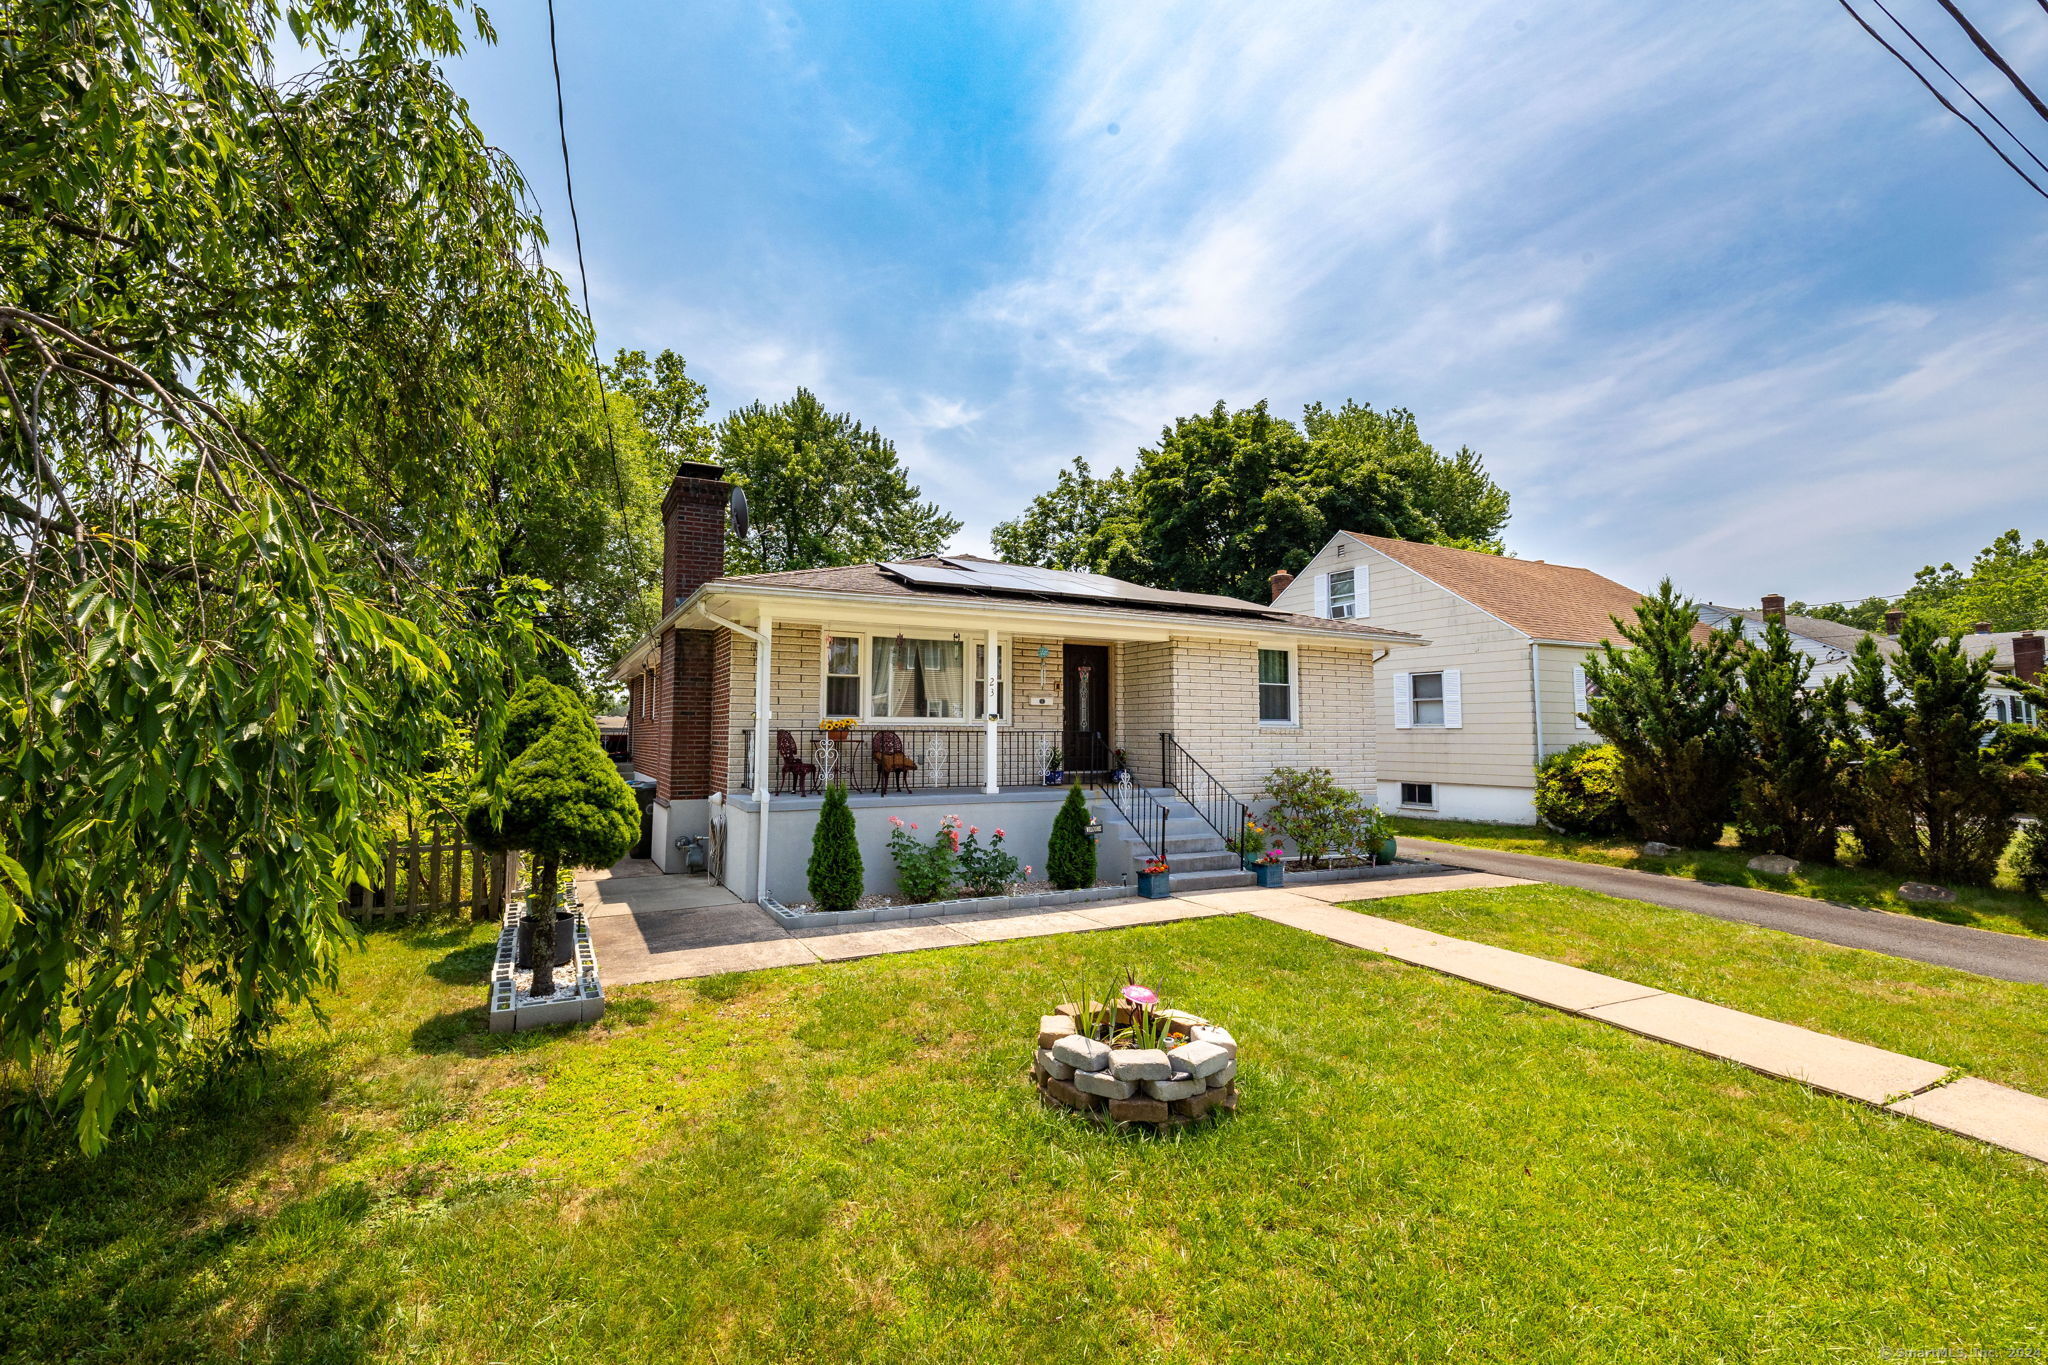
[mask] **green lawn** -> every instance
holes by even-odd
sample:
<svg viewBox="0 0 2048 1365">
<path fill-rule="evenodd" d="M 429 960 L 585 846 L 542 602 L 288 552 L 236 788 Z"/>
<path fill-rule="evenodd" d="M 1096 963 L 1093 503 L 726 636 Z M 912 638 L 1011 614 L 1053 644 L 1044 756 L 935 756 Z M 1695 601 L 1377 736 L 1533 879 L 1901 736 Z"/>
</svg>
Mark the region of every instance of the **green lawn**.
<svg viewBox="0 0 2048 1365">
<path fill-rule="evenodd" d="M 332 1032 L 302 1022 L 281 1037 L 267 1090 L 197 1095 L 92 1161 L 59 1152 L 0 1156 L 0 1351 L 19 1361 L 1010 1361 L 1801 1360 L 1909 1349 L 2048 1346 L 2048 1294 L 2039 1231 L 2048 1221 L 2048 1178 L 2033 1164 L 1891 1116 L 1261 921 L 1237 917 L 627 989 L 599 1027 L 496 1038 L 479 1031 L 485 931 L 378 932 L 331 1004 Z M 1176 1141 L 1107 1133 L 1037 1107 L 1023 1076 L 1035 1016 L 1081 968 L 1128 964 L 1176 983 L 1175 1000 L 1230 1022 L 1243 1043 L 1242 1113 Z M 1919 978 L 1869 989 L 1874 1006 L 1926 1013 L 1923 1052 L 1991 1066 L 2002 1027 L 2015 1057 L 2039 1029 L 1974 1016 L 1964 988 L 1933 1014 Z M 1376 913 L 1472 914 L 1522 901 L 1567 932 L 1566 908 L 1521 892 L 1376 903 Z M 1774 939 L 1700 938 L 1701 974 L 1788 971 Z M 1855 972 L 1820 955 L 1812 990 Z M 1685 942 L 1664 945 L 1665 968 L 1687 970 Z M 2016 1013 L 2026 997 L 1981 996 Z"/>
<path fill-rule="evenodd" d="M 1748 870 L 1749 853 L 1736 848 L 1730 836 L 1714 849 L 1686 850 L 1662 858 L 1643 855 L 1637 840 L 1559 835 L 1544 827 L 1394 816 L 1390 820 L 1398 835 L 1693 878 L 1703 882 L 1754 887 L 2009 933 L 2048 938 L 2048 898 L 2020 891 L 2001 873 L 2001 887 L 1956 887 L 1955 903 L 1906 903 L 1896 893 L 1905 876 L 1851 866 L 1804 865 L 1793 877 L 1772 876 Z"/>
</svg>

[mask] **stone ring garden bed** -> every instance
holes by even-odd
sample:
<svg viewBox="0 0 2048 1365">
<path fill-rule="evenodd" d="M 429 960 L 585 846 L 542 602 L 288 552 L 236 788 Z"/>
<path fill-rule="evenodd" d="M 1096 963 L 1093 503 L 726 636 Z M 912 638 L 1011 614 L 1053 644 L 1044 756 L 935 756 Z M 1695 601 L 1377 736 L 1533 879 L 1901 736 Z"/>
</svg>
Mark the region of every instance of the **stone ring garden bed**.
<svg viewBox="0 0 2048 1365">
<path fill-rule="evenodd" d="M 1044 1103 L 1106 1122 L 1167 1128 L 1185 1125 L 1237 1109 L 1237 1042 L 1227 1029 L 1184 1011 L 1157 1008 L 1155 998 L 1119 1001 L 1115 1006 L 1067 1004 L 1040 1019 L 1036 1051 L 1030 1073 Z"/>
</svg>

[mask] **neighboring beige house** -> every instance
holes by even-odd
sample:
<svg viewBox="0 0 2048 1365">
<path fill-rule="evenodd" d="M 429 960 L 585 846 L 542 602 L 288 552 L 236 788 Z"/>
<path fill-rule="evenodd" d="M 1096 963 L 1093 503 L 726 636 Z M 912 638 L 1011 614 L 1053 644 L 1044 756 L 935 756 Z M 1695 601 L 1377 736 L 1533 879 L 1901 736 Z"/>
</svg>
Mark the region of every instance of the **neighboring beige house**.
<svg viewBox="0 0 2048 1365">
<path fill-rule="evenodd" d="M 1542 757 L 1595 737 L 1582 718 L 1586 685 L 1582 662 L 1587 652 L 1613 634 L 1612 618 L 1633 616 L 1642 595 L 1586 569 L 1347 532 L 1335 535 L 1297 576 L 1275 574 L 1273 605 L 1327 619 L 1363 622 L 1423 637 L 1429 643 L 1402 651 L 1377 670 L 1374 690 L 1380 808 L 1427 817 L 1534 823 L 1534 766 Z"/>
<path fill-rule="evenodd" d="M 800 898 L 824 778 L 849 784 L 872 890 L 890 890 L 889 815 L 935 828 L 944 813 L 1010 833 L 1007 847 L 1025 862 L 1043 865 L 1046 835 L 1064 788 L 1044 781 L 1050 762 L 1095 788 L 1098 819 L 1115 822 L 1110 778 L 1121 750 L 1140 802 L 1150 795 L 1171 815 L 1176 885 L 1199 886 L 1190 858 L 1203 819 L 1234 835 L 1237 806 L 1251 804 L 1274 766 L 1322 765 L 1363 795 L 1376 789 L 1374 658 L 1422 642 L 1376 621 L 1322 619 L 1266 603 L 1148 588 L 1103 576 L 1012 566 L 965 555 L 740 576 L 724 574 L 727 486 L 713 465 L 685 464 L 665 498 L 664 619 L 618 661 L 612 676 L 627 688 L 632 766 L 654 781 L 652 853 L 667 871 L 684 866 L 677 842 L 701 837 L 723 882 L 745 898 Z M 1232 857 L 1216 853 L 1205 874 L 1247 880 Z"/>
</svg>

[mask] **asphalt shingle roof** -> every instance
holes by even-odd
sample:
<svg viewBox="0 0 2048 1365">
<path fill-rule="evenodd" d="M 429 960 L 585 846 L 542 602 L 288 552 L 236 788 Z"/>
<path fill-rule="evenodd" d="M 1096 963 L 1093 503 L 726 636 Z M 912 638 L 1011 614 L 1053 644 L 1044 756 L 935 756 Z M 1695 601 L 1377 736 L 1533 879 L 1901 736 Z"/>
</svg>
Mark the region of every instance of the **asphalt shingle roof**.
<svg viewBox="0 0 2048 1365">
<path fill-rule="evenodd" d="M 1342 621 L 1274 610 L 1261 604 L 1226 598 L 1195 594 L 1175 594 L 1173 601 L 1135 602 L 1091 597 L 1021 594 L 1011 591 L 977 591 L 970 588 L 909 583 L 887 572 L 882 564 L 864 563 L 849 565 L 724 577 L 705 587 L 743 588 L 753 586 L 932 600 L 961 598 L 1012 601 L 1036 601 L 1052 607 L 1084 608 L 1092 612 L 1108 611 L 1146 617 L 1164 614 L 1188 616 L 1211 615 L 1241 625 L 1273 624 L 1291 628 L 1401 640 L 1418 640 L 1420 636 L 1377 626 L 1365 621 Z M 945 567 L 938 556 L 902 561 L 909 564 Z"/>
<path fill-rule="evenodd" d="M 1632 618 L 1643 596 L 1640 592 L 1586 569 L 1352 532 L 1352 536 L 1533 638 L 1591 644 L 1616 635 L 1611 617 Z"/>
</svg>

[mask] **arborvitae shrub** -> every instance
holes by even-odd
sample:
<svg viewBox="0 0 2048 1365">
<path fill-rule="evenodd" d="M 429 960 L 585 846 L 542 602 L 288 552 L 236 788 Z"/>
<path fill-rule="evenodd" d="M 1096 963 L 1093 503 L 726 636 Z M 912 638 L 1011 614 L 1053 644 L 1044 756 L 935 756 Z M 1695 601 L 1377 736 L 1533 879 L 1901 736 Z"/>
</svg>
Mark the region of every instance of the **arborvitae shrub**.
<svg viewBox="0 0 2048 1365">
<path fill-rule="evenodd" d="M 845 785 L 835 782 L 826 789 L 815 830 L 807 874 L 808 888 L 816 910 L 834 912 L 854 909 L 864 891 L 864 871 L 854 818 L 849 806 Z"/>
<path fill-rule="evenodd" d="M 1092 819 L 1084 793 L 1078 783 L 1071 787 L 1051 829 L 1046 866 L 1048 879 L 1059 889 L 1070 890 L 1093 886 L 1097 874 L 1097 849 L 1087 830 Z"/>
</svg>

